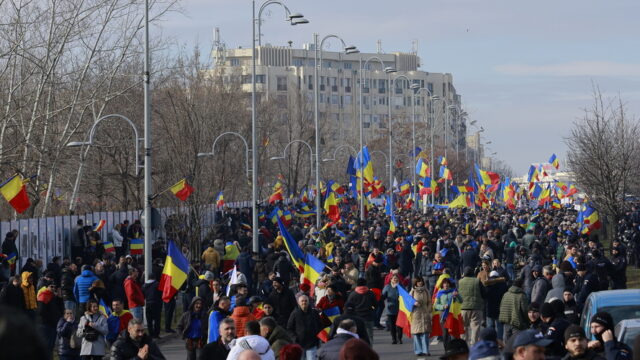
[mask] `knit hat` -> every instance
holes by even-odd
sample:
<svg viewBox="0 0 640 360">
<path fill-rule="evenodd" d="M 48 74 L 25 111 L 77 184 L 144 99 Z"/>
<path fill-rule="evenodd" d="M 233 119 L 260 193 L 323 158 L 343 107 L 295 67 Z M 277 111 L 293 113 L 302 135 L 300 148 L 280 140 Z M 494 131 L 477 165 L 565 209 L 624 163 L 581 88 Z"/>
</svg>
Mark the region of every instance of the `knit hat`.
<svg viewBox="0 0 640 360">
<path fill-rule="evenodd" d="M 536 302 L 531 302 L 528 307 L 528 311 L 531 311 L 540 312 L 540 305 Z"/>
<path fill-rule="evenodd" d="M 347 341 L 342 347 L 339 354 L 339 360 L 379 360 L 378 354 L 365 342 L 359 339 L 354 338 Z"/>
<path fill-rule="evenodd" d="M 540 308 L 540 315 L 543 317 L 553 317 L 555 314 L 553 307 L 550 303 L 544 303 Z"/>
<path fill-rule="evenodd" d="M 586 338 L 585 333 L 583 328 L 578 325 L 574 324 L 572 324 L 565 330 L 564 335 L 565 343 L 571 338 L 577 337 L 582 338 Z"/>
<path fill-rule="evenodd" d="M 606 328 L 605 329 L 609 330 L 613 330 L 614 324 L 613 326 L 613 321 L 612 317 L 609 313 L 605 312 L 599 312 L 595 314 L 594 314 L 591 319 L 591 323 L 596 323 L 601 325 Z"/>
</svg>

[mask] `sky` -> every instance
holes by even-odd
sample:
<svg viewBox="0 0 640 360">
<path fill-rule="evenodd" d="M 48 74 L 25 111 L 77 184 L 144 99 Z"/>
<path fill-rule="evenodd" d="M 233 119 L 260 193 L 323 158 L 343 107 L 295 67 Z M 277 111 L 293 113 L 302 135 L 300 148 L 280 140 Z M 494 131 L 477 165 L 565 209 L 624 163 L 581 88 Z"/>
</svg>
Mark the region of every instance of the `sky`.
<svg viewBox="0 0 640 360">
<path fill-rule="evenodd" d="M 398 0 L 394 2 L 377 0 L 284 0 L 291 11 L 302 13 L 311 23 L 293 27 L 284 21 L 285 11 L 277 5 L 270 5 L 263 14 L 262 42 L 285 47 L 290 40 L 296 48 L 313 41 L 313 33 L 340 35 L 347 43 L 356 45 L 362 52 L 375 52 L 380 39 L 384 52 L 411 52 L 414 39 L 418 41 L 418 55 L 422 58 L 421 71 L 452 73 L 457 92 L 462 96 L 463 108 L 478 125 L 468 130 L 475 133 L 481 125 L 485 130 L 481 135 L 483 143 L 491 141 L 487 151 L 510 165 L 519 176 L 527 172 L 530 163 L 547 161 L 553 152 L 560 158 L 562 168 L 567 150 L 564 140 L 592 103 L 594 87 L 598 87 L 607 98 L 620 97 L 627 106 L 628 114 L 634 117 L 640 113 L 640 22 L 636 20 L 640 10 L 640 0 L 564 0 L 560 1 L 466 0 Z M 197 43 L 203 51 L 211 48 L 214 27 L 219 27 L 222 39 L 228 48 L 251 47 L 251 0 L 180 0 L 181 11 L 169 14 L 154 30 L 188 50 Z M 335 42 L 324 46 L 329 50 L 337 50 L 339 45 Z M 264 1 L 257 1 L 258 8 Z"/>
</svg>

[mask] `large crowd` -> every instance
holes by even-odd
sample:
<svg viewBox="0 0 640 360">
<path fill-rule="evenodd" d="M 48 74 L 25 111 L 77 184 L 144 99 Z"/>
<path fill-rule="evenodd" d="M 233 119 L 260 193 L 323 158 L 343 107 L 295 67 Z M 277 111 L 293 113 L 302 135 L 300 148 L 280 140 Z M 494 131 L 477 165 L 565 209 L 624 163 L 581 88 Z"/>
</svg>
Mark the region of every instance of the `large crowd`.
<svg viewBox="0 0 640 360">
<path fill-rule="evenodd" d="M 640 211 L 632 207 L 617 228 L 618 237 L 605 249 L 597 233 L 583 234 L 573 209 L 456 209 L 398 210 L 393 233 L 383 209 L 372 208 L 361 222 L 353 202 L 343 202 L 341 222 L 322 230 L 313 227 L 313 218 L 293 217 L 287 231 L 304 253 L 310 253 L 327 265 L 315 283 L 308 283 L 293 262 L 284 236 L 270 219 L 259 223 L 259 254 L 252 251 L 249 209 L 229 209 L 220 215 L 200 253 L 191 253 L 192 246 L 178 235 L 174 239 L 190 262 L 190 272 L 179 293 L 166 303 L 158 286 L 167 253 L 165 239 L 156 239 L 152 251 L 152 273 L 145 276 L 142 256 L 131 255 L 130 240 L 142 236 L 140 222 L 118 224 L 108 235 L 114 249 L 103 247 L 104 239 L 80 220 L 71 233 L 71 257 L 46 259 L 21 259 L 16 245 L 17 231 L 8 232 L 2 244 L 2 254 L 16 254 L 12 261 L 5 255 L 0 270 L 0 353 L 13 352 L 18 359 L 104 359 L 164 359 L 156 341 L 162 334 L 174 334 L 184 340 L 186 359 L 376 359 L 374 329 L 387 329 L 393 345 L 412 340 L 416 357 L 431 356 L 430 347 L 440 342 L 444 344 L 443 360 L 486 359 L 542 360 L 546 359 L 625 360 L 640 352 L 616 340 L 612 315 L 598 311 L 590 320 L 589 334 L 578 324 L 586 301 L 591 292 L 626 288 L 627 254 L 640 241 Z M 415 300 L 407 324 L 397 326 L 407 306 L 401 295 L 403 289 Z"/>
</svg>

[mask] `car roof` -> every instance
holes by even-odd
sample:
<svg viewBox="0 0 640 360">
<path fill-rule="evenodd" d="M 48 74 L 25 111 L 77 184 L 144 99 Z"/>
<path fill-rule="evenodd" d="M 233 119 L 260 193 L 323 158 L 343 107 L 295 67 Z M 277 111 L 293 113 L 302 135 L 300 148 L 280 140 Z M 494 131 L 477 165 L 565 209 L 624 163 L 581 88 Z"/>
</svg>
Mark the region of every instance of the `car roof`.
<svg viewBox="0 0 640 360">
<path fill-rule="evenodd" d="M 640 304 L 640 289 L 627 289 L 625 290 L 611 290 L 595 292 L 590 294 L 591 302 L 595 305 L 597 309 L 604 307 L 615 306 Z"/>
</svg>

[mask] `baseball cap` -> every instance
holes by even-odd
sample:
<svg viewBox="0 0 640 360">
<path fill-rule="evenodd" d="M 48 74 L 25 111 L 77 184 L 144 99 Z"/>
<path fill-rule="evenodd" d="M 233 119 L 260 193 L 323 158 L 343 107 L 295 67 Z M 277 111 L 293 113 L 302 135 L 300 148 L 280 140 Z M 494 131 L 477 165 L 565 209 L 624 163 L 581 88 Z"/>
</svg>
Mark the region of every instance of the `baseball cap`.
<svg viewBox="0 0 640 360">
<path fill-rule="evenodd" d="M 516 337 L 513 345 L 513 349 L 523 346 L 533 345 L 538 346 L 545 347 L 551 344 L 554 341 L 550 339 L 546 339 L 543 333 L 537 330 L 533 329 L 529 329 L 519 333 Z"/>
</svg>

